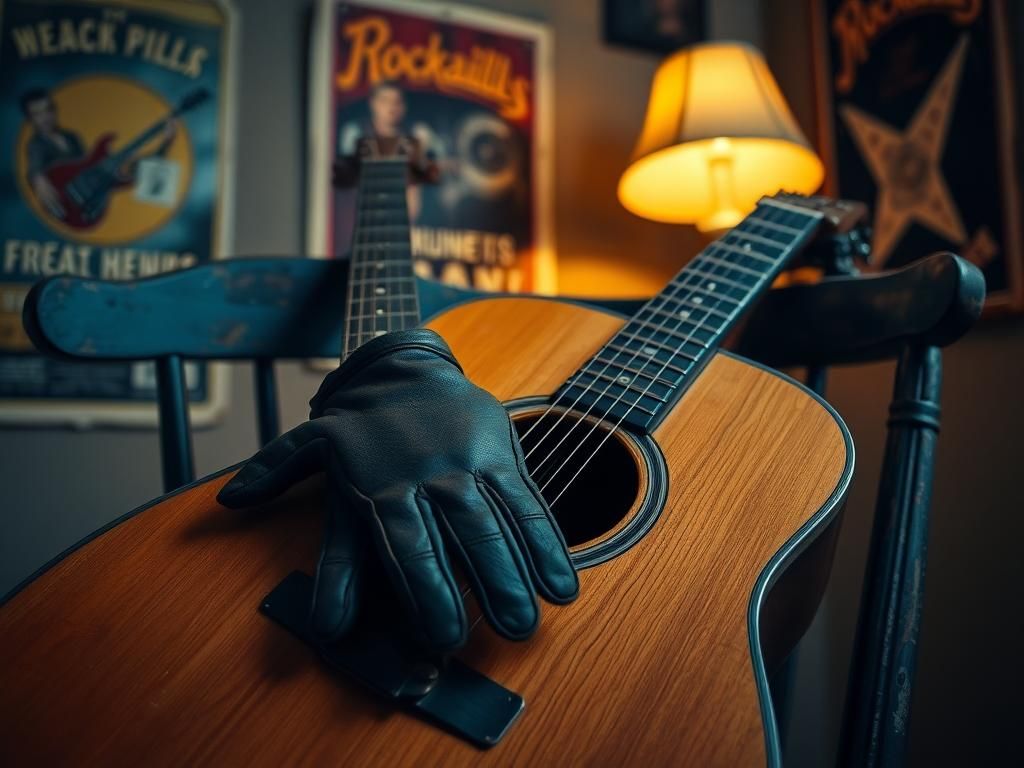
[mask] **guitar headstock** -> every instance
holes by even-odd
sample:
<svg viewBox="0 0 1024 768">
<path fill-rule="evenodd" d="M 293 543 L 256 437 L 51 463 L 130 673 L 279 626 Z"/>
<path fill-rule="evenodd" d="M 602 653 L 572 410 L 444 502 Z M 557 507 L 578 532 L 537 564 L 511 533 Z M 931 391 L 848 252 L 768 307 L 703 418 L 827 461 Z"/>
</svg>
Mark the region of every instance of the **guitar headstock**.
<svg viewBox="0 0 1024 768">
<path fill-rule="evenodd" d="M 781 192 L 771 197 L 775 200 L 823 214 L 823 224 L 814 240 L 800 255 L 793 266 L 805 265 L 818 267 L 826 275 L 851 275 L 859 272 L 858 263 L 866 263 L 870 254 L 871 231 L 867 221 L 867 206 L 862 202 L 834 199 L 823 196 L 808 196 Z"/>
<path fill-rule="evenodd" d="M 779 192 L 772 196 L 772 199 L 794 206 L 804 208 L 822 213 L 829 234 L 846 234 L 864 223 L 867 218 L 867 207 L 864 203 L 853 201 L 832 199 L 824 196 L 808 196 L 792 193 Z"/>
</svg>

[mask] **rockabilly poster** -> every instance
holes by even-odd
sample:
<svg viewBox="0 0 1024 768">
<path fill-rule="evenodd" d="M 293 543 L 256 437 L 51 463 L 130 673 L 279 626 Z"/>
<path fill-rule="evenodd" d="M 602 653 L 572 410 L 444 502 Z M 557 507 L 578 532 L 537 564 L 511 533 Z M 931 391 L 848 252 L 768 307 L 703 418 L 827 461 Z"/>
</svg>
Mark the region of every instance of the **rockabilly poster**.
<svg viewBox="0 0 1024 768">
<path fill-rule="evenodd" d="M 22 326 L 20 310 L 33 282 L 61 273 L 99 280 L 133 280 L 206 262 L 223 254 L 227 247 L 227 117 L 230 9 L 219 2 L 118 0 L 1 0 L 0 5 L 0 309 L 0 420 L 9 423 L 46 423 L 156 425 L 155 378 L 152 363 L 86 363 L 55 360 L 36 353 Z M 223 402 L 224 372 L 190 362 L 186 367 L 194 423 L 204 424 L 215 417 Z"/>
<path fill-rule="evenodd" d="M 1007 39 L 1009 5 L 1002 0 L 928 0 L 897 4 L 886 0 L 825 0 L 816 3 L 815 44 L 822 61 L 817 85 L 820 145 L 828 167 L 827 193 L 866 202 L 871 207 L 873 235 L 872 267 L 889 270 L 941 250 L 953 251 L 974 263 L 984 272 L 988 288 L 986 312 L 1024 309 L 1024 269 L 1020 227 L 1019 165 L 1014 142 L 1016 116 L 1011 52 Z"/>
<path fill-rule="evenodd" d="M 412 253 L 417 274 L 459 286 L 498 291 L 553 291 L 555 286 L 550 231 L 549 175 L 551 122 L 549 32 L 540 24 L 449 4 L 376 0 L 345 2 L 325 0 L 319 6 L 312 54 L 309 251 L 313 256 L 342 256 L 348 252 L 353 229 L 354 184 L 339 184 L 331 168 L 353 155 L 360 137 L 407 135 L 415 139 L 429 162 L 437 168 L 438 182 L 409 187 Z"/>
</svg>

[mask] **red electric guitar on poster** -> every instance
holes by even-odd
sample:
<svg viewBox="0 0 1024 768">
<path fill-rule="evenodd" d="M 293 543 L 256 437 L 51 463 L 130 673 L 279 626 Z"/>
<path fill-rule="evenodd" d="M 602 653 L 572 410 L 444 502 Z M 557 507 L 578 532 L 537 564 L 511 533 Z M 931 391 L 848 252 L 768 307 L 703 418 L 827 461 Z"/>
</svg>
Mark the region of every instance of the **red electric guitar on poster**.
<svg viewBox="0 0 1024 768">
<path fill-rule="evenodd" d="M 198 89 L 188 93 L 169 114 L 149 127 L 117 152 L 111 153 L 111 147 L 117 135 L 110 131 L 99 138 L 84 159 L 56 163 L 43 173 L 59 196 L 59 210 L 51 210 L 64 224 L 76 229 L 87 229 L 97 224 L 106 212 L 112 191 L 128 183 L 120 173 L 120 169 L 144 146 L 165 129 L 168 123 L 206 100 L 210 95 L 206 89 Z"/>
</svg>

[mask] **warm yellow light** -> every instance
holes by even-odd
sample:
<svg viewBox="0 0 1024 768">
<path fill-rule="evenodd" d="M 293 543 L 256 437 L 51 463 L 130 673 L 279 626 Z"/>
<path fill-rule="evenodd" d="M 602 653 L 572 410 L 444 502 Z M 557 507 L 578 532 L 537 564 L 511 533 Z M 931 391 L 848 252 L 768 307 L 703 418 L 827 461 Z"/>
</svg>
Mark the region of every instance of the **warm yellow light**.
<svg viewBox="0 0 1024 768">
<path fill-rule="evenodd" d="M 825 168 L 802 134 L 761 54 L 750 46 L 738 43 L 709 43 L 686 48 L 663 61 L 653 79 L 646 117 L 631 163 L 619 181 L 618 196 L 625 208 L 643 217 L 665 222 L 693 223 L 703 231 L 733 226 L 752 210 L 761 197 L 781 189 L 809 194 L 821 186 Z"/>
</svg>

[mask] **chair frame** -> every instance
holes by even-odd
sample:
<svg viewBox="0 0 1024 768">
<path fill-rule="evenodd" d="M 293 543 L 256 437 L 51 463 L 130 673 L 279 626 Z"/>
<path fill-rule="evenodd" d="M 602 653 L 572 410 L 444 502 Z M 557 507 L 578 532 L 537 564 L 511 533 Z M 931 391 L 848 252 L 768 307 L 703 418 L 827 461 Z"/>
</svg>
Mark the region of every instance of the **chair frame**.
<svg viewBox="0 0 1024 768">
<path fill-rule="evenodd" d="M 884 459 L 843 720 L 841 762 L 852 767 L 902 765 L 906 755 L 910 697 L 914 678 L 923 591 L 930 497 L 940 413 L 941 348 L 963 336 L 979 317 L 986 289 L 980 271 L 951 253 L 939 253 L 897 271 L 874 276 L 844 275 L 770 291 L 754 312 L 734 350 L 775 368 L 807 366 L 809 386 L 824 395 L 827 366 L 897 359 L 897 370 Z M 266 444 L 280 432 L 273 362 L 284 359 L 336 358 L 341 347 L 345 289 L 349 267 L 345 259 L 234 259 L 124 284 L 54 276 L 35 285 L 23 309 L 26 329 L 40 351 L 67 359 L 156 361 L 164 486 L 170 490 L 192 481 L 194 473 L 183 360 L 253 360 L 260 442 Z M 418 280 L 418 292 L 425 319 L 460 302 L 492 295 Z M 177 300 L 189 297 L 189 321 L 171 332 L 154 318 L 172 317 Z M 629 316 L 643 300 L 577 301 Z M 785 713 L 786 675 L 772 685 L 777 709 Z"/>
</svg>

